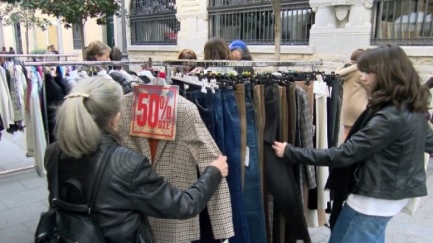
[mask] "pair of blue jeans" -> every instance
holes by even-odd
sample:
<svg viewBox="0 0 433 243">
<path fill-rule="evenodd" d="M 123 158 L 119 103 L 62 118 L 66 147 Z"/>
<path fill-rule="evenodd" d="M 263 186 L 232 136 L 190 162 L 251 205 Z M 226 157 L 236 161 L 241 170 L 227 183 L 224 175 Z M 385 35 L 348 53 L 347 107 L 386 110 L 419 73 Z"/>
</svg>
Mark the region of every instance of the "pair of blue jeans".
<svg viewBox="0 0 433 243">
<path fill-rule="evenodd" d="M 233 216 L 233 221 L 235 236 L 229 239 L 229 243 L 250 243 L 251 241 L 244 201 L 242 190 L 241 177 L 241 143 L 240 124 L 237 105 L 234 91 L 231 87 L 221 90 L 222 113 L 224 140 L 224 145 L 217 144 L 225 149 L 221 151 L 228 157 L 229 170 L 229 174 L 227 178 L 230 193 Z"/>
<path fill-rule="evenodd" d="M 245 86 L 245 101 L 247 125 L 247 158 L 245 168 L 244 189 L 243 194 L 249 229 L 252 243 L 262 243 L 267 241 L 266 232 L 266 228 L 264 208 L 262 199 L 262 191 L 258 160 L 258 144 L 257 131 L 256 118 L 253 98 L 252 97 L 252 89 L 251 84 L 247 83 Z"/>
<path fill-rule="evenodd" d="M 228 88 L 224 90 L 216 90 L 213 94 L 210 90 L 206 93 L 201 92 L 201 90 L 186 90 L 184 94 L 186 98 L 197 106 L 201 117 L 206 126 L 223 154 L 227 156 L 229 167 L 229 174 L 227 178 L 231 199 L 235 236 L 230 239 L 230 243 L 251 243 L 250 236 L 242 192 L 241 177 L 241 166 L 240 168 L 241 154 L 240 150 L 241 144 L 240 124 L 235 95 L 233 88 Z M 200 223 L 201 239 L 195 242 L 201 242 L 205 243 L 220 242 L 214 240 L 212 230 L 210 223 L 209 217 L 205 210 L 200 216 Z"/>
<path fill-rule="evenodd" d="M 329 243 L 347 243 L 358 242 L 381 243 L 385 243 L 385 233 L 388 222 L 393 218 L 391 217 L 371 216 L 360 213 L 351 208 L 349 205 L 345 204 L 342 210 L 339 215 L 330 237 Z"/>
</svg>

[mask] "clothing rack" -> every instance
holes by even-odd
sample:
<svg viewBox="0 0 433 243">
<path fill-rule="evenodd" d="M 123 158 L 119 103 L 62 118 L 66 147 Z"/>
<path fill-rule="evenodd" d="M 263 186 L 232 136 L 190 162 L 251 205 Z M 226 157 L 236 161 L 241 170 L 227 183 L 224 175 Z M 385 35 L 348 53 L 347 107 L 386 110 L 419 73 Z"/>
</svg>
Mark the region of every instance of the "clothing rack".
<svg viewBox="0 0 433 243">
<path fill-rule="evenodd" d="M 63 66 L 71 66 L 75 65 L 88 66 L 96 66 L 100 65 L 111 66 L 118 66 L 132 64 L 149 64 L 143 61 L 42 61 L 40 62 L 26 62 L 25 61 L 24 66 L 54 66 L 58 65 Z M 152 62 L 153 65 L 159 66 L 163 66 L 163 62 Z"/>
<path fill-rule="evenodd" d="M 197 60 L 176 60 L 152 61 L 149 57 L 149 61 L 66 61 L 44 61 L 30 62 L 26 61 L 21 63 L 24 66 L 72 66 L 76 65 L 87 66 L 121 66 L 130 64 L 135 65 L 161 66 L 165 67 L 166 73 L 166 79 L 170 84 L 171 76 L 171 67 L 182 67 L 194 64 L 194 65 L 198 65 L 218 67 L 293 67 L 297 66 L 298 67 L 302 66 L 306 67 L 310 66 L 314 72 L 315 67 L 323 64 L 323 60 L 309 61 L 247 61 L 209 60 L 205 61 Z M 74 54 L 0 54 L 0 57 L 77 57 L 80 55 Z M 30 165 L 30 167 L 20 168 L 2 172 L 0 174 L 1 175 L 32 169 L 35 167 Z M 43 99 L 46 105 L 45 83 L 44 82 L 43 89 L 44 96 Z M 44 109 L 45 117 L 47 117 L 47 111 Z M 46 132 L 47 133 L 49 129 L 45 128 Z M 49 140 L 47 140 L 47 144 L 49 144 Z"/>
<path fill-rule="evenodd" d="M 278 67 L 305 66 L 315 66 L 324 64 L 322 60 L 314 61 L 243 61 L 221 60 L 207 60 L 203 61 L 199 60 L 167 60 L 162 62 L 166 65 L 173 65 L 171 66 L 180 65 L 189 65 L 191 64 L 200 65 L 200 64 L 208 66 L 225 67 L 270 67 L 270 66 L 274 67 Z"/>
<path fill-rule="evenodd" d="M 78 54 L 0 54 L 0 57 L 77 57 L 80 55 Z"/>
<path fill-rule="evenodd" d="M 303 66 L 305 67 L 310 66 L 313 72 L 318 65 L 323 65 L 323 60 L 309 61 L 243 61 L 221 60 L 187 60 L 183 60 L 167 60 L 163 62 L 166 68 L 166 70 L 170 70 L 172 66 L 185 66 L 192 65 L 212 67 L 292 67 L 299 66 L 297 67 Z M 169 83 L 171 79 L 171 72 L 167 71 L 166 74 L 166 79 Z"/>
</svg>

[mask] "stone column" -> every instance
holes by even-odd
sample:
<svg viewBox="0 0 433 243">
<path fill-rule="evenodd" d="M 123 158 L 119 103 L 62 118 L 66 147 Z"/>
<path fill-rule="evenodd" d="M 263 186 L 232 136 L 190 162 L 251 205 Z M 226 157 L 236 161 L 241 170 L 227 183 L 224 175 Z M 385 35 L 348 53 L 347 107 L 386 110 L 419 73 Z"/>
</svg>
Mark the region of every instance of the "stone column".
<svg viewBox="0 0 433 243">
<path fill-rule="evenodd" d="M 190 49 L 194 51 L 197 55 L 199 59 L 203 57 L 203 49 L 205 44 L 208 39 L 208 16 L 207 7 L 208 1 L 200 0 L 177 0 L 177 12 L 176 16 L 180 24 L 180 30 L 177 37 L 178 39 L 178 46 L 182 49 Z"/>
<path fill-rule="evenodd" d="M 317 54 L 330 54 L 335 57 L 332 61 L 343 62 L 347 60 L 352 52 L 358 48 L 366 48 L 370 46 L 371 26 L 371 9 L 373 0 L 310 0 L 310 5 L 315 13 L 316 17 L 315 22 L 310 31 L 310 45 L 314 46 Z"/>
</svg>

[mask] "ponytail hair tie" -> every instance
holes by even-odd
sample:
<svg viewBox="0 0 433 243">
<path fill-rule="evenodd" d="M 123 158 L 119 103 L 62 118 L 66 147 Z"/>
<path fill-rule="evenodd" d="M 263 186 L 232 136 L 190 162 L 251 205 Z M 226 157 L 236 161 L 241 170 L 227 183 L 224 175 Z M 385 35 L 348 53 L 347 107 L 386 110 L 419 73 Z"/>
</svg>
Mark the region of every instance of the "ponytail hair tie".
<svg viewBox="0 0 433 243">
<path fill-rule="evenodd" d="M 70 98 L 74 98 L 79 97 L 88 98 L 89 96 L 89 94 L 76 92 L 77 93 L 72 93 L 64 97 L 64 99 Z"/>
</svg>

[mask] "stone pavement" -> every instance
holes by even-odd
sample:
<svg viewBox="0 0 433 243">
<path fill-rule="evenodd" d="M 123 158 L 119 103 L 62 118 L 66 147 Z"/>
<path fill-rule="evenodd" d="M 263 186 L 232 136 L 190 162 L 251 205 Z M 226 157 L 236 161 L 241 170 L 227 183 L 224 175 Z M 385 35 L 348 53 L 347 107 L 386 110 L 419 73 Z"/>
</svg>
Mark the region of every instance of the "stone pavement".
<svg viewBox="0 0 433 243">
<path fill-rule="evenodd" d="M 0 243 L 31 243 L 41 212 L 46 211 L 48 207 L 47 199 L 48 197 L 46 179 L 38 177 L 34 170 L 27 170 L 27 171 L 4 175 L 0 175 Z M 429 196 L 422 199 L 417 213 L 412 217 L 405 214 L 398 214 L 390 223 L 387 232 L 386 243 L 422 243 L 433 242 L 433 164 L 430 163 L 428 174 L 428 186 Z M 0 144 L 0 168 L 4 170 L 14 169 L 31 164 L 32 160 L 25 157 L 25 143 L 24 136 L 19 139 L 14 140 L 12 136 L 4 134 Z M 328 228 L 324 227 L 310 230 L 313 243 L 324 243 L 328 241 L 330 232 Z"/>
</svg>

